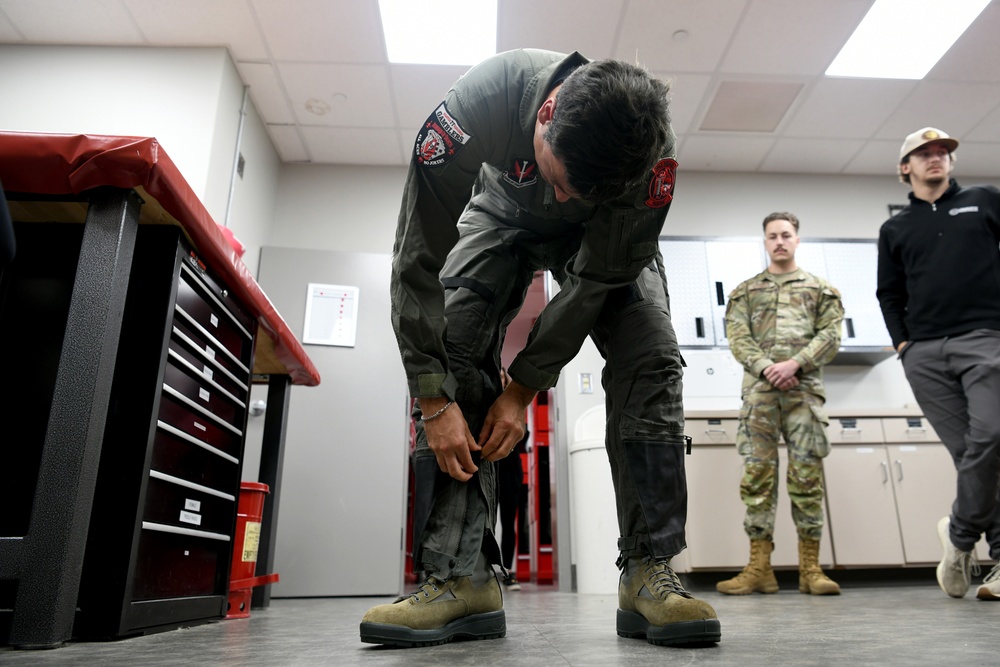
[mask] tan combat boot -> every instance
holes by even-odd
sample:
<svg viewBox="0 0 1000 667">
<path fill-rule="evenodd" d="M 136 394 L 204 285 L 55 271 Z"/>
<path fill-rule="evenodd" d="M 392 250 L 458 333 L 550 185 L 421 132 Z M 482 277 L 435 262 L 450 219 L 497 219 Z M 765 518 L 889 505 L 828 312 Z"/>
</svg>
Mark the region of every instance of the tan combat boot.
<svg viewBox="0 0 1000 667">
<path fill-rule="evenodd" d="M 819 564 L 819 540 L 799 540 L 799 566 L 800 570 L 799 587 L 799 592 L 816 595 L 837 595 L 841 593 L 840 586 L 825 575 Z"/>
<path fill-rule="evenodd" d="M 360 625 L 361 642 L 408 647 L 432 646 L 445 643 L 457 638 L 490 639 L 505 637 L 506 628 L 501 589 L 492 566 L 484 565 L 482 558 L 477 570 L 472 576 L 452 577 L 444 581 L 431 576 L 413 593 L 399 598 L 392 603 L 375 606 L 366 613 Z"/>
<path fill-rule="evenodd" d="M 768 594 L 776 593 L 779 589 L 770 561 L 770 556 L 773 549 L 773 543 L 768 540 L 751 540 L 750 559 L 748 565 L 734 578 L 718 582 L 716 586 L 718 592 L 729 595 L 745 595 L 757 592 Z"/>
<path fill-rule="evenodd" d="M 702 645 L 719 642 L 721 638 L 721 625 L 713 608 L 707 603 L 696 599 L 685 590 L 666 559 L 655 559 L 647 557 L 642 559 L 631 558 L 626 561 L 620 580 L 616 628 L 619 636 L 630 638 L 646 638 L 649 643 L 659 645 Z"/>
</svg>

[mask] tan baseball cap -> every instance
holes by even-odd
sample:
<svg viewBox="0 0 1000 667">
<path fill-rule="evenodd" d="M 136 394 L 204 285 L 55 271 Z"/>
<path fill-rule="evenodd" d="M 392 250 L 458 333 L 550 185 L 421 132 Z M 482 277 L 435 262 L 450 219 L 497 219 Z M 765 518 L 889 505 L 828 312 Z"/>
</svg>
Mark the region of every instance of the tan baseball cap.
<svg viewBox="0 0 1000 667">
<path fill-rule="evenodd" d="M 954 152 L 959 145 L 959 141 L 942 131 L 932 127 L 926 127 L 910 134 L 905 139 L 901 148 L 899 158 L 900 164 L 912 152 L 925 145 L 932 142 L 939 142 L 947 147 L 950 152 Z"/>
</svg>

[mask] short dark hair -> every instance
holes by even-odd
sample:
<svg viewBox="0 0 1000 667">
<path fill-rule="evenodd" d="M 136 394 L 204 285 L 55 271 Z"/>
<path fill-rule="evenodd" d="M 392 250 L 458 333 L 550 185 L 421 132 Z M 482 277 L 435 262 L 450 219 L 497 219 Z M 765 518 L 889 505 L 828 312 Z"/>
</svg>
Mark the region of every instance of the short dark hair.
<svg viewBox="0 0 1000 667">
<path fill-rule="evenodd" d="M 795 215 L 788 212 L 774 212 L 765 217 L 763 223 L 763 227 L 765 234 L 768 223 L 777 220 L 786 220 L 792 224 L 797 234 L 799 230 L 799 220 Z"/>
<path fill-rule="evenodd" d="M 563 162 L 570 187 L 585 200 L 600 203 L 610 201 L 637 186 L 657 161 L 673 150 L 674 135 L 671 130 L 667 96 L 669 84 L 655 78 L 645 69 L 623 61 L 610 59 L 590 62 L 574 70 L 563 82 L 557 93 L 555 111 L 544 139 L 550 146 L 555 157 Z"/>
</svg>

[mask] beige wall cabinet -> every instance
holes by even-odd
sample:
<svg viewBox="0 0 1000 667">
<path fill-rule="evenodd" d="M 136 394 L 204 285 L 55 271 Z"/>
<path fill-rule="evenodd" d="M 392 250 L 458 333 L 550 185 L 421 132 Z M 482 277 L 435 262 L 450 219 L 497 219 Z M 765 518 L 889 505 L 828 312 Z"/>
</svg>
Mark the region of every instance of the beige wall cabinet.
<svg viewBox="0 0 1000 667">
<path fill-rule="evenodd" d="M 746 565 L 749 554 L 749 542 L 743 527 L 745 508 L 740 497 L 739 486 L 742 475 L 742 459 L 735 449 L 736 419 L 687 419 L 686 433 L 693 438 L 692 454 L 686 458 L 688 493 L 687 551 L 682 554 L 685 558 L 674 563 L 677 570 L 682 571 L 714 569 L 739 569 Z M 775 527 L 775 550 L 772 556 L 772 564 L 777 567 L 798 567 L 798 541 L 784 479 L 787 468 L 787 456 L 783 445 L 779 450 L 779 498 Z M 826 526 L 821 544 L 820 561 L 828 566 L 834 562 L 829 530 Z"/>
<path fill-rule="evenodd" d="M 939 561 L 942 549 L 935 530 L 938 520 L 949 513 L 955 495 L 956 473 L 949 454 L 925 419 L 921 417 L 893 417 L 878 419 L 833 419 L 828 430 L 834 447 L 825 465 L 828 502 L 836 564 L 842 566 L 876 566 L 931 565 Z M 979 560 L 988 560 L 988 551 L 981 541 L 976 549 Z"/>
</svg>

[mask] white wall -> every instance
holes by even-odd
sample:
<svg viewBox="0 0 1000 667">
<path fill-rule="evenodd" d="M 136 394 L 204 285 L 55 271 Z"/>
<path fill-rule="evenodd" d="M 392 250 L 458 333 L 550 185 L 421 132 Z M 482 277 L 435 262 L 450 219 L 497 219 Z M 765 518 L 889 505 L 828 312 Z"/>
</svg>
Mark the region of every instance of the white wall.
<svg viewBox="0 0 1000 667">
<path fill-rule="evenodd" d="M 276 224 L 269 244 L 289 248 L 308 248 L 354 252 L 391 253 L 406 170 L 402 167 L 382 167 L 301 165 L 286 165 L 282 168 L 275 216 Z"/>
<path fill-rule="evenodd" d="M 0 105 L 0 129 L 20 131 L 155 137 L 216 222 L 225 223 L 244 86 L 225 48 L 70 47 L 66 46 L 0 45 L 0 73 L 4 103 Z M 255 272 L 259 248 L 270 234 L 279 161 L 256 113 L 251 111 L 244 126 L 244 152 L 249 168 L 244 183 L 253 183 L 253 187 L 238 187 L 230 228 L 248 248 L 245 258 Z"/>
</svg>

